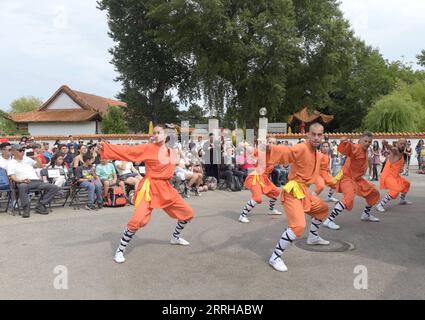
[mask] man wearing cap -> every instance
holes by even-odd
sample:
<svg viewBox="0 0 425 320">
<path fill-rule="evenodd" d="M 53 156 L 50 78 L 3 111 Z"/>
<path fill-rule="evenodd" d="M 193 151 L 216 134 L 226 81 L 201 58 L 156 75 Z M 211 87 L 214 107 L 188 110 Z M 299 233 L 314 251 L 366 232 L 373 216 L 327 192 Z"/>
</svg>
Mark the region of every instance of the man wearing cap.
<svg viewBox="0 0 425 320">
<path fill-rule="evenodd" d="M 30 201 L 28 192 L 35 189 L 45 191 L 44 195 L 37 206 L 36 211 L 40 214 L 48 214 L 49 212 L 46 207 L 58 192 L 61 189 L 57 186 L 52 184 L 42 182 L 37 175 L 35 169 L 29 164 L 23 161 L 24 146 L 15 143 L 12 147 L 12 152 L 14 159 L 9 162 L 7 168 L 7 172 L 12 181 L 14 181 L 17 186 L 19 193 L 19 198 L 24 211 L 22 217 L 27 219 L 30 215 Z"/>
</svg>

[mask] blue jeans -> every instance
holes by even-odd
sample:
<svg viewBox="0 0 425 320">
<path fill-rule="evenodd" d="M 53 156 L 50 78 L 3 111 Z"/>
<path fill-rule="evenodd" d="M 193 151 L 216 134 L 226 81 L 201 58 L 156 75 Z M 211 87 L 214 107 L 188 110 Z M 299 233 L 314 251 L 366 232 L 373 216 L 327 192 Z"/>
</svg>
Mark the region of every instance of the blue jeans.
<svg viewBox="0 0 425 320">
<path fill-rule="evenodd" d="M 93 205 L 94 201 L 94 197 L 96 193 L 97 204 L 101 204 L 103 203 L 102 196 L 102 184 L 97 180 L 96 180 L 92 182 L 85 181 L 80 183 L 80 187 L 85 188 L 88 192 L 88 204 L 89 206 Z"/>
</svg>

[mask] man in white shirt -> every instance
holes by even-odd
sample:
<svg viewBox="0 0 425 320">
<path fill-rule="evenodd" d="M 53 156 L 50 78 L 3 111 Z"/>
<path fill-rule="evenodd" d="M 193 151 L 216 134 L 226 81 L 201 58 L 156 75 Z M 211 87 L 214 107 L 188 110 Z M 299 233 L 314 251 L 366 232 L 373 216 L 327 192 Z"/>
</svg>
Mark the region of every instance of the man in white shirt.
<svg viewBox="0 0 425 320">
<path fill-rule="evenodd" d="M 12 160 L 11 153 L 12 148 L 10 143 L 6 142 L 0 144 L 1 155 L 0 158 L 0 167 L 4 169 L 7 169 L 8 163 Z"/>
<path fill-rule="evenodd" d="M 36 208 L 37 213 L 45 215 L 49 213 L 46 207 L 58 192 L 61 189 L 57 186 L 52 184 L 42 182 L 37 175 L 35 169 L 23 160 L 24 146 L 16 144 L 11 146 L 14 159 L 8 163 L 7 172 L 10 177 L 16 184 L 19 192 L 19 198 L 24 211 L 22 218 L 29 218 L 30 214 L 30 201 L 28 192 L 35 189 L 46 191 Z"/>
</svg>

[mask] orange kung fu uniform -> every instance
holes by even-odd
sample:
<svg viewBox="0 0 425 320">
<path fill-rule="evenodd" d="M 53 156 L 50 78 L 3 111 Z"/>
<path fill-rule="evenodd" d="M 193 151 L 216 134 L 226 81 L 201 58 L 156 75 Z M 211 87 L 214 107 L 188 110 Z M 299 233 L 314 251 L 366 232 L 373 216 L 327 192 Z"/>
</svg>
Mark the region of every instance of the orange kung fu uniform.
<svg viewBox="0 0 425 320">
<path fill-rule="evenodd" d="M 127 226 L 129 230 L 135 232 L 149 222 L 153 208 L 161 208 L 171 217 L 183 221 L 190 221 L 193 217 L 193 211 L 173 187 L 169 181 L 173 176 L 175 169 L 173 154 L 167 148 L 156 143 L 150 143 L 146 144 L 133 146 L 126 146 L 105 144 L 101 154 L 101 159 L 112 160 L 122 160 L 132 162 L 145 162 L 146 174 L 140 183 L 135 198 L 135 211 Z"/>
<path fill-rule="evenodd" d="M 389 189 L 389 194 L 392 199 L 396 199 L 400 193 L 407 193 L 410 188 L 410 182 L 402 177 L 400 175 L 404 167 L 404 160 L 402 156 L 396 163 L 392 163 L 388 160 L 386 163 L 383 171 L 380 178 L 380 189 Z"/>
<path fill-rule="evenodd" d="M 342 170 L 343 172 L 343 176 L 336 186 L 336 191 L 339 193 L 343 193 L 343 198 L 342 202 L 348 211 L 352 210 L 354 203 L 354 199 L 355 195 L 365 198 L 368 205 L 373 206 L 379 202 L 380 198 L 380 194 L 375 185 L 364 179 L 363 177 L 368 167 L 368 157 L 367 152 L 361 145 L 352 143 L 348 141 L 344 141 L 338 147 L 338 152 L 347 156 L 347 158 Z"/>
<path fill-rule="evenodd" d="M 279 196 L 280 190 L 270 181 L 269 176 L 273 170 L 275 165 L 271 164 L 265 165 L 266 153 L 258 153 L 257 150 L 254 154 L 257 158 L 257 166 L 255 170 L 248 175 L 244 183 L 244 186 L 251 191 L 253 200 L 258 203 L 262 203 L 262 195 L 265 195 L 270 198 L 275 199 Z"/>
<path fill-rule="evenodd" d="M 316 187 L 315 192 L 316 194 L 320 194 L 327 185 L 333 189 L 335 188 L 335 179 L 329 172 L 330 159 L 328 155 L 320 152 L 321 158 L 319 175 L 317 180 L 315 183 Z"/>
<path fill-rule="evenodd" d="M 309 186 L 315 183 L 319 177 L 322 157 L 319 152 L 312 147 L 309 143 L 301 143 L 292 147 L 284 146 L 271 146 L 270 156 L 266 164 L 276 164 L 278 163 L 286 165 L 291 164 L 291 166 L 288 177 L 289 182 L 284 186 L 281 199 L 288 221 L 288 225 L 293 231 L 296 236 L 300 237 L 303 233 L 306 225 L 305 214 L 306 213 L 319 220 L 325 219 L 328 214 L 328 205 L 316 196 L 310 194 Z"/>
</svg>

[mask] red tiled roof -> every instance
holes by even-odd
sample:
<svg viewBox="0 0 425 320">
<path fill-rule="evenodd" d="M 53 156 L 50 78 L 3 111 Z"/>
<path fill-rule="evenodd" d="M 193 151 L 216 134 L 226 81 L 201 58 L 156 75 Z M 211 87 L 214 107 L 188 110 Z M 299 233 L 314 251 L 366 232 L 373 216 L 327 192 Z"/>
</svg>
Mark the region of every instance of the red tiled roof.
<svg viewBox="0 0 425 320">
<path fill-rule="evenodd" d="M 60 93 L 64 92 L 68 94 L 71 98 L 85 110 L 95 111 L 103 114 L 107 112 L 109 106 L 117 106 L 126 107 L 127 105 L 126 103 L 121 101 L 102 97 L 95 95 L 73 90 L 67 86 L 63 84 L 37 111 L 43 111 L 47 109 L 49 105 Z"/>
<path fill-rule="evenodd" d="M 99 116 L 98 112 L 87 110 L 63 109 L 56 109 L 58 110 L 35 111 L 31 112 L 19 113 L 8 113 L 11 120 L 18 123 L 39 122 L 75 122 L 88 121 L 93 119 Z"/>
<path fill-rule="evenodd" d="M 84 101 L 91 107 L 102 114 L 106 113 L 108 109 L 108 107 L 113 106 L 117 106 L 126 107 L 126 103 L 122 102 L 122 101 L 110 99 L 86 93 L 73 90 L 73 91 L 80 99 Z"/>
<path fill-rule="evenodd" d="M 35 122 L 73 122 L 88 121 L 105 114 L 110 106 L 115 106 L 126 107 L 126 103 L 121 101 L 102 97 L 70 89 L 67 85 L 62 85 L 37 111 L 22 113 L 10 113 L 9 117 L 12 121 L 20 123 Z M 80 109 L 56 109 L 52 110 L 48 109 L 50 103 L 56 99 L 63 91 L 76 103 L 82 108 Z"/>
</svg>

